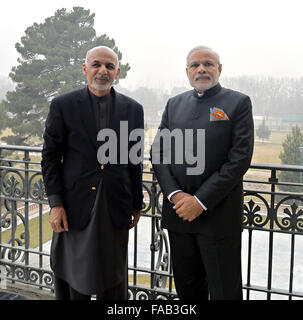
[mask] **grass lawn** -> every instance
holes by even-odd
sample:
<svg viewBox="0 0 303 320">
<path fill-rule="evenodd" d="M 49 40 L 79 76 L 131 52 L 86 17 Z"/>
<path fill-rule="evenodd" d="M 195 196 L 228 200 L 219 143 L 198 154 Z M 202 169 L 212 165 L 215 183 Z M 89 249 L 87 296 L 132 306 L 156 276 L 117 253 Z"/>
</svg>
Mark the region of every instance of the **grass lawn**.
<svg viewBox="0 0 303 320">
<path fill-rule="evenodd" d="M 11 135 L 13 135 L 13 133 L 11 129 L 12 128 L 7 128 L 3 130 L 0 134 L 0 139 L 3 137 Z"/>
<path fill-rule="evenodd" d="M 270 143 L 255 142 L 254 146 L 254 150 L 253 154 L 252 163 L 267 163 L 280 164 L 281 162 L 280 158 L 279 157 L 280 153 L 282 150 L 282 145 Z"/>
<path fill-rule="evenodd" d="M 137 274 L 136 277 L 136 283 L 139 284 L 147 286 L 150 286 L 151 282 L 151 276 L 146 274 Z M 129 284 L 133 285 L 133 274 L 129 274 L 128 277 Z M 167 282 L 166 287 L 168 290 L 169 286 L 169 280 L 167 277 Z M 172 288 L 175 289 L 174 280 L 172 282 Z"/>
<path fill-rule="evenodd" d="M 39 217 L 35 217 L 29 221 L 29 233 L 30 235 L 29 248 L 35 248 L 39 246 Z M 42 242 L 44 243 L 50 240 L 52 236 L 52 230 L 50 226 L 48 221 L 49 215 L 48 213 L 44 213 L 42 217 Z M 2 243 L 6 243 L 11 235 L 11 229 L 7 229 L 9 230 L 2 230 Z M 15 238 L 17 239 L 21 239 L 21 235 L 24 231 L 24 226 L 23 224 L 19 224 L 16 231 Z"/>
<path fill-rule="evenodd" d="M 288 132 L 274 132 L 276 131 L 272 132 L 269 139 L 265 140 L 263 141 L 265 142 L 260 141 L 257 136 L 255 136 L 255 140 L 253 157 L 252 162 L 255 163 L 266 163 L 281 164 L 281 160 L 280 160 L 279 156 L 282 150 L 282 144 L 284 141 Z"/>
</svg>

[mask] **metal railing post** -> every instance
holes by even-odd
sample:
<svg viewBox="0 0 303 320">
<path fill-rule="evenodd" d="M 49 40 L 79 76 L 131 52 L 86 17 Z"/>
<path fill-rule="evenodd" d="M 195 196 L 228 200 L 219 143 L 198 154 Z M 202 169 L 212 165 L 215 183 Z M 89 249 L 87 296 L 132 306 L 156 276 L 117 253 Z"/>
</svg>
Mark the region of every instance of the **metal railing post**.
<svg viewBox="0 0 303 320">
<path fill-rule="evenodd" d="M 271 173 L 271 175 L 269 179 L 269 181 L 271 184 L 270 206 L 269 211 L 270 221 L 269 242 L 269 246 L 268 267 L 268 276 L 267 289 L 271 291 L 272 285 L 272 278 L 273 258 L 273 236 L 274 230 L 273 232 L 274 224 L 274 220 L 275 200 L 275 191 L 276 187 L 275 186 L 278 181 L 276 174 L 276 170 L 272 168 Z M 267 300 L 270 300 L 271 296 L 271 292 L 267 292 Z"/>
</svg>

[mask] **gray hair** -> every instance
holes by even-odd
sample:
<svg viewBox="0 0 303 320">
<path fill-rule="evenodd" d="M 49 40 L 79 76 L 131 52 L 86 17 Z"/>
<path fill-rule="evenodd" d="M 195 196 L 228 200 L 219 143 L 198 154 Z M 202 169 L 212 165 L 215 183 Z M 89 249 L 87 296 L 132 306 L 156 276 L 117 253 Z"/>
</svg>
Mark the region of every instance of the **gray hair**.
<svg viewBox="0 0 303 320">
<path fill-rule="evenodd" d="M 218 65 L 220 65 L 220 57 L 218 53 L 211 48 L 207 46 L 206 46 L 201 45 L 197 46 L 191 49 L 188 54 L 186 58 L 186 64 L 188 67 L 188 61 L 191 54 L 196 51 L 203 50 L 211 51 L 215 56 L 217 61 Z"/>
</svg>

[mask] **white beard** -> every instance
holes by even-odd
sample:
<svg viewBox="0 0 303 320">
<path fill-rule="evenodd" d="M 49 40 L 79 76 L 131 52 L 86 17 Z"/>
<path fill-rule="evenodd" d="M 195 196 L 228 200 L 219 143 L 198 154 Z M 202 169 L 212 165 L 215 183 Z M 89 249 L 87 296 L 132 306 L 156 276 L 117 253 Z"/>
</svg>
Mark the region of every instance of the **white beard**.
<svg viewBox="0 0 303 320">
<path fill-rule="evenodd" d="M 203 92 L 209 89 L 215 85 L 216 84 L 214 84 L 211 82 L 207 83 L 209 84 L 201 84 L 191 83 L 192 87 L 193 87 L 199 92 Z"/>
<path fill-rule="evenodd" d="M 218 75 L 215 79 L 211 77 L 209 78 L 211 78 L 208 82 L 204 83 L 197 82 L 193 80 L 192 82 L 188 76 L 189 81 L 191 86 L 197 90 L 199 92 L 203 92 L 213 87 L 218 83 L 219 77 Z"/>
<path fill-rule="evenodd" d="M 95 81 L 94 79 L 91 85 L 95 90 L 100 91 L 105 91 L 111 88 L 112 84 L 108 82 L 108 83 L 101 85 L 102 84 L 97 84 Z"/>
</svg>

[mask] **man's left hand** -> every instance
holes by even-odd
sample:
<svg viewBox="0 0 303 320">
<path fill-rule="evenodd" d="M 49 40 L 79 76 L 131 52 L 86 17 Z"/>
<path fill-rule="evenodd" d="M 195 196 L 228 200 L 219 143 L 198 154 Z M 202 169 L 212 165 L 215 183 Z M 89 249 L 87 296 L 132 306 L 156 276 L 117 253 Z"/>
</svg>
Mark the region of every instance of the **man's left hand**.
<svg viewBox="0 0 303 320">
<path fill-rule="evenodd" d="M 132 222 L 129 227 L 129 229 L 130 229 L 137 225 L 138 222 L 140 218 L 141 212 L 140 210 L 134 210 L 132 211 L 132 215 L 133 217 Z"/>
<path fill-rule="evenodd" d="M 179 217 L 190 222 L 192 221 L 202 214 L 203 210 L 203 209 L 196 199 L 195 197 L 190 195 L 190 196 L 185 197 L 178 201 L 173 208 L 174 209 L 175 209 Z"/>
</svg>

